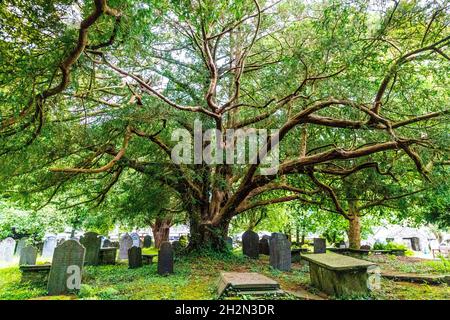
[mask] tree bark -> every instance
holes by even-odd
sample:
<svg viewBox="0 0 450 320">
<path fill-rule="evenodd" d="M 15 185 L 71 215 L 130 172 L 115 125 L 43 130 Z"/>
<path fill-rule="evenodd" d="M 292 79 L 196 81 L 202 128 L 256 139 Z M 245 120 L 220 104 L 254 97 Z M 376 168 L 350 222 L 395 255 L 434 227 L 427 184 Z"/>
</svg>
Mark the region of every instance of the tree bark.
<svg viewBox="0 0 450 320">
<path fill-rule="evenodd" d="M 155 247 L 159 249 L 162 242 L 170 240 L 169 239 L 170 227 L 172 223 L 172 219 L 166 218 L 156 218 L 156 219 L 155 223 L 151 226 L 153 234 Z"/>
<path fill-rule="evenodd" d="M 349 243 L 349 247 L 355 249 L 360 249 L 361 243 L 361 231 L 360 216 L 356 213 L 350 216 L 349 217 L 349 226 L 348 233 Z"/>
<path fill-rule="evenodd" d="M 191 251 L 199 251 L 207 249 L 211 249 L 215 251 L 225 252 L 229 249 L 226 244 L 226 239 L 228 235 L 229 223 L 231 222 L 227 219 L 222 219 L 217 225 L 213 225 L 205 221 L 200 221 L 196 219 L 191 218 L 190 223 L 190 236 L 188 250 Z"/>
</svg>

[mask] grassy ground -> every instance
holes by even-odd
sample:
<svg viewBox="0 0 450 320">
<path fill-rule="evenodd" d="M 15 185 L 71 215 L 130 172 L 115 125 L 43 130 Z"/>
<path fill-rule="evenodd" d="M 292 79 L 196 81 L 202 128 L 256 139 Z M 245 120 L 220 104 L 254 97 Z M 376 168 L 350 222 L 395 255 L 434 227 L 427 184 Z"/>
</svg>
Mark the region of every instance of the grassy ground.
<svg viewBox="0 0 450 320">
<path fill-rule="evenodd" d="M 51 297 L 46 297 L 46 283 L 20 283 L 21 275 L 18 267 L 13 267 L 0 269 L 0 299 L 104 299 L 108 300 L 121 299 L 162 299 L 166 300 L 175 299 L 217 299 L 217 285 L 220 271 L 258 272 L 278 281 L 283 289 L 291 292 L 306 291 L 313 293 L 318 293 L 309 284 L 309 274 L 307 268 L 295 263 L 291 272 L 280 272 L 268 267 L 268 257 L 263 256 L 257 261 L 246 258 L 239 253 L 227 256 L 222 255 L 194 256 L 179 258 L 175 260 L 175 275 L 164 277 L 157 275 L 156 264 L 137 269 L 130 270 L 125 262 L 112 266 L 85 267 L 82 287 L 77 296 Z M 366 297 L 340 297 L 347 299 L 450 299 L 450 289 L 446 286 L 432 286 L 401 283 L 383 280 L 382 289 Z M 283 299 L 299 299 L 295 296 L 289 295 Z M 239 297 L 244 300 L 250 297 Z"/>
</svg>

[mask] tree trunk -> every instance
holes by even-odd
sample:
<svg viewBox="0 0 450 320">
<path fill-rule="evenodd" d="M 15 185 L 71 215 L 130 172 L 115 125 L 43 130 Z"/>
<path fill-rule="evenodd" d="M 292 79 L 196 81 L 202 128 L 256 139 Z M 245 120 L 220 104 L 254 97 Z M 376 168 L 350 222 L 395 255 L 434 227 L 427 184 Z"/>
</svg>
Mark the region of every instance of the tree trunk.
<svg viewBox="0 0 450 320">
<path fill-rule="evenodd" d="M 194 219 L 190 219 L 190 228 L 189 251 L 200 251 L 206 249 L 211 249 L 215 251 L 225 252 L 228 250 L 228 246 L 226 244 L 226 239 L 228 235 L 229 221 L 224 219 L 217 225 L 212 225 L 206 222 L 200 222 Z"/>
<path fill-rule="evenodd" d="M 361 243 L 361 229 L 360 218 L 358 214 L 355 214 L 350 216 L 348 233 L 349 243 L 349 247 L 355 249 L 360 249 Z"/>
<path fill-rule="evenodd" d="M 156 219 L 155 223 L 151 226 L 153 234 L 155 247 L 159 249 L 162 242 L 170 240 L 169 239 L 170 228 L 172 221 L 172 219 L 164 218 L 156 218 Z"/>
</svg>

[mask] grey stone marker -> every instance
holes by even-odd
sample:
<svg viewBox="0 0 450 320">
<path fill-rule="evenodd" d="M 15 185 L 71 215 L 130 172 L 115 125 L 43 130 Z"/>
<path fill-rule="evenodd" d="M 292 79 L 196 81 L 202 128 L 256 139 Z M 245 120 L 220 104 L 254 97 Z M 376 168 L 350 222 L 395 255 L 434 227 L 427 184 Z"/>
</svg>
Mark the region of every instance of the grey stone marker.
<svg viewBox="0 0 450 320">
<path fill-rule="evenodd" d="M 152 237 L 150 235 L 146 235 L 144 238 L 143 243 L 143 247 L 146 248 L 150 248 L 152 245 Z"/>
<path fill-rule="evenodd" d="M 13 238 L 9 237 L 2 241 L 0 250 L 3 252 L 0 255 L 3 261 L 7 263 L 9 263 L 13 261 L 15 248 L 16 246 L 16 242 Z"/>
<path fill-rule="evenodd" d="M 59 295 L 75 291 L 80 289 L 83 266 L 84 265 L 85 249 L 80 243 L 74 240 L 68 240 L 64 242 L 54 250 L 53 260 L 48 281 L 48 295 Z"/>
<path fill-rule="evenodd" d="M 86 250 L 85 257 L 85 261 L 86 265 L 92 265 L 94 266 L 99 264 L 99 253 L 101 245 L 101 238 L 97 233 L 93 232 L 86 232 L 80 239 L 80 244 L 83 245 Z"/>
<path fill-rule="evenodd" d="M 128 249 L 130 249 L 133 245 L 133 241 L 131 237 L 127 232 L 120 240 L 119 255 L 119 259 L 128 259 Z"/>
<path fill-rule="evenodd" d="M 26 246 L 27 242 L 27 238 L 23 238 L 21 239 L 17 242 L 17 243 L 15 251 L 15 255 L 20 257 L 21 254 L 21 250 Z"/>
<path fill-rule="evenodd" d="M 169 242 L 162 242 L 158 255 L 158 265 L 157 270 L 159 275 L 166 275 L 171 274 L 175 271 L 173 271 L 174 263 L 174 254 L 172 246 Z"/>
<path fill-rule="evenodd" d="M 132 246 L 139 247 L 141 247 L 141 241 L 139 235 L 136 233 L 131 233 L 130 235 L 132 239 L 132 242 L 133 240 Z"/>
<path fill-rule="evenodd" d="M 263 236 L 259 241 L 259 253 L 265 255 L 270 255 L 269 244 L 270 237 L 266 236 Z"/>
<path fill-rule="evenodd" d="M 42 258 L 46 259 L 50 259 L 52 258 L 57 244 L 57 240 L 55 236 L 50 236 L 45 239 L 42 252 Z"/>
<path fill-rule="evenodd" d="M 19 265 L 34 265 L 36 264 L 37 256 L 37 249 L 34 247 L 30 245 L 29 245 L 25 247 L 21 250 Z"/>
<path fill-rule="evenodd" d="M 274 268 L 283 271 L 289 271 L 291 268 L 291 248 L 290 250 L 291 245 L 290 241 L 286 238 L 284 234 L 280 233 L 272 233 L 270 240 L 270 246 L 269 244 L 270 252 L 270 265 Z"/>
<path fill-rule="evenodd" d="M 326 240 L 322 238 L 314 238 L 314 253 L 326 253 Z"/>
<path fill-rule="evenodd" d="M 102 248 L 108 248 L 112 247 L 112 243 L 109 239 L 105 239 L 102 243 Z"/>
<path fill-rule="evenodd" d="M 243 254 L 249 257 L 254 259 L 258 259 L 259 257 L 259 238 L 258 234 L 250 230 L 247 230 L 242 236 L 242 244 Z"/>
<path fill-rule="evenodd" d="M 131 269 L 138 268 L 142 267 L 142 250 L 140 247 L 132 246 L 128 251 L 128 258 L 129 268 Z"/>
</svg>

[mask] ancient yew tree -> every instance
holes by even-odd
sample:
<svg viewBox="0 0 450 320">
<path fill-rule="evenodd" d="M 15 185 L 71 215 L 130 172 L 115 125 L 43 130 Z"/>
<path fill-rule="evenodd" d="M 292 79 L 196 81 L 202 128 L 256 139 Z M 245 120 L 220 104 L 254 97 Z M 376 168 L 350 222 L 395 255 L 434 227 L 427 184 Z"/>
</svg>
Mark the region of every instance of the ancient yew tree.
<svg viewBox="0 0 450 320">
<path fill-rule="evenodd" d="M 1 62 L 1 117 L 0 138 L 3 187 L 5 193 L 32 196 L 37 192 L 42 203 L 70 207 L 80 203 L 96 205 L 105 201 L 110 193 L 120 192 L 121 180 L 136 174 L 148 176 L 154 183 L 168 188 L 181 202 L 191 230 L 190 246 L 194 249 L 206 246 L 222 249 L 231 218 L 251 209 L 296 200 L 307 206 L 321 204 L 314 197 L 330 198 L 337 212 L 342 211 L 339 200 L 325 177 L 330 173 L 349 176 L 363 170 L 385 171 L 387 155 L 397 154 L 407 159 L 421 175 L 427 176 L 427 162 L 448 160 L 448 140 L 449 56 L 449 8 L 436 3 L 402 2 L 369 4 L 365 1 L 271 1 L 256 0 L 222 1 L 217 0 L 173 1 L 169 0 L 123 1 L 90 0 L 86 1 L 34 1 L 35 5 L 11 2 L 2 3 Z M 225 135 L 227 129 L 277 129 L 260 144 L 259 156 L 246 164 L 175 163 L 171 157 L 175 142 L 171 139 L 173 131 L 182 128 L 194 134 L 194 120 L 201 121 L 203 129 L 217 129 L 222 133 L 215 138 L 226 148 L 228 142 Z M 275 174 L 261 174 L 262 163 L 278 147 L 280 162 Z"/>
</svg>

